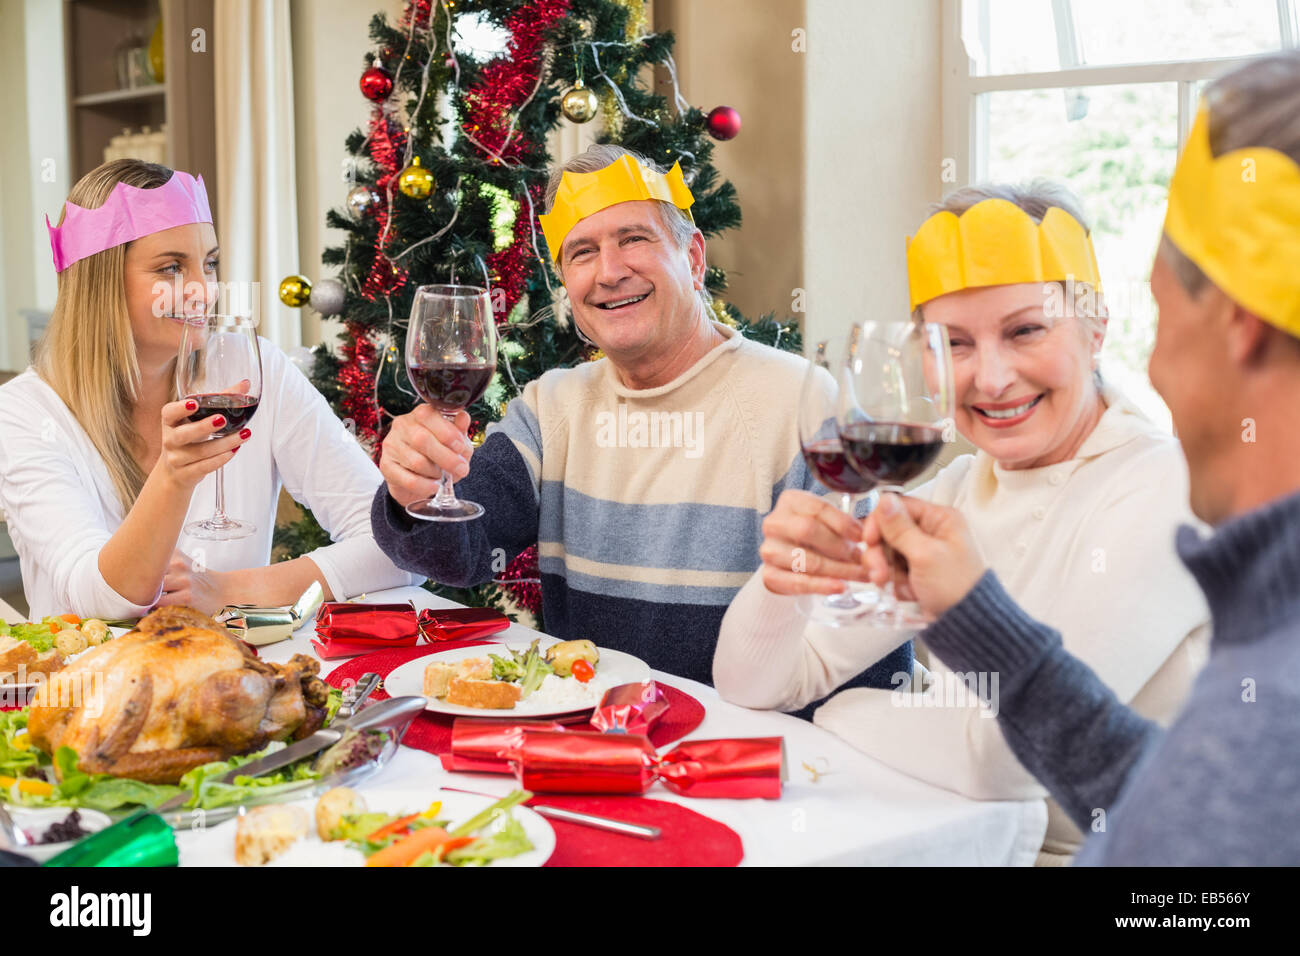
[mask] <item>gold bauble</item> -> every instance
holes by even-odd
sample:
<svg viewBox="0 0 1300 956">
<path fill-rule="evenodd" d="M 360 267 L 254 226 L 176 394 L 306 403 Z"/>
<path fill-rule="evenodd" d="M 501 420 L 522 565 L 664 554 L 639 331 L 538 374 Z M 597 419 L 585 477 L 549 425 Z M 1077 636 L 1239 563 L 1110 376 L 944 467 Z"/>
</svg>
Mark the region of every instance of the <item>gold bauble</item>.
<svg viewBox="0 0 1300 956">
<path fill-rule="evenodd" d="M 580 79 L 576 84 L 563 94 L 561 102 L 561 109 L 566 118 L 576 123 L 586 123 L 594 117 L 599 107 L 599 98 L 593 90 L 584 86 Z"/>
<path fill-rule="evenodd" d="M 311 281 L 306 277 L 301 275 L 291 275 L 283 279 L 279 286 L 278 294 L 281 301 L 287 306 L 297 308 L 307 304 L 310 300 L 312 285 Z"/>
<path fill-rule="evenodd" d="M 434 187 L 434 176 L 428 169 L 421 167 L 419 157 L 415 157 L 410 164 L 402 170 L 398 177 L 398 189 L 406 196 L 413 199 L 423 199 L 429 196 Z"/>
</svg>

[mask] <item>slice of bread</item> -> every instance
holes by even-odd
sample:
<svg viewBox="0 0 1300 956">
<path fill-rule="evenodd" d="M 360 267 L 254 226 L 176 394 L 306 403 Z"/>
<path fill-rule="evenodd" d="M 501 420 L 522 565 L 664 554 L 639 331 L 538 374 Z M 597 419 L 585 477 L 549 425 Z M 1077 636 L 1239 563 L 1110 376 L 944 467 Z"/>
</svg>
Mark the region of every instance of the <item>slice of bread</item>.
<svg viewBox="0 0 1300 956">
<path fill-rule="evenodd" d="M 11 680 L 20 666 L 24 666 L 27 671 L 31 671 L 39 656 L 32 645 L 24 641 L 6 635 L 0 637 L 0 679 Z"/>
<path fill-rule="evenodd" d="M 466 680 L 489 681 L 493 678 L 492 663 L 488 658 L 478 657 L 463 659 L 457 663 L 455 676 Z"/>
<path fill-rule="evenodd" d="M 503 681 L 473 680 L 455 678 L 450 681 L 446 698 L 446 703 L 475 708 L 490 709 L 513 709 L 521 698 L 521 690 L 518 684 Z"/>
<path fill-rule="evenodd" d="M 57 649 L 53 649 L 37 655 L 36 660 L 27 667 L 28 673 L 42 673 L 47 675 L 55 673 L 62 669 L 65 662 L 63 657 Z"/>
<path fill-rule="evenodd" d="M 280 855 L 307 833 L 310 826 L 310 819 L 306 810 L 300 807 L 281 805 L 256 806 L 238 818 L 235 837 L 235 857 L 238 864 L 248 866 L 260 866 Z"/>
<path fill-rule="evenodd" d="M 443 698 L 447 695 L 449 682 L 456 676 L 456 670 L 453 665 L 440 662 L 429 663 L 424 671 L 423 684 L 423 692 L 426 697 L 437 698 Z"/>
</svg>

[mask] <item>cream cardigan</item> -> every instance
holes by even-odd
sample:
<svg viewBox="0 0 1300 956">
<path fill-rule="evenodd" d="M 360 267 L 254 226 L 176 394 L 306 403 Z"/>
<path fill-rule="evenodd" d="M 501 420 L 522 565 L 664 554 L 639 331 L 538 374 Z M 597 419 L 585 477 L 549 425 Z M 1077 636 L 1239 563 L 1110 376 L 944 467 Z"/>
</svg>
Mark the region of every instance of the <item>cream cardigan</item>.
<svg viewBox="0 0 1300 956">
<path fill-rule="evenodd" d="M 1173 545 L 1175 527 L 1190 522 L 1186 465 L 1177 442 L 1109 387 L 1102 393 L 1108 408 L 1073 460 L 1035 469 L 1005 470 L 984 453 L 959 457 L 912 494 L 962 511 L 988 564 L 1028 614 L 1061 631 L 1065 648 L 1090 666 L 1115 693 L 1142 714 L 1166 726 L 1179 709 L 1208 651 L 1209 614 L 1200 589 L 1178 559 Z M 953 694 L 951 672 L 937 659 L 928 662 L 926 697 L 879 689 L 851 689 L 838 694 L 817 710 L 813 721 L 900 771 L 976 799 L 1047 798 L 1046 790 L 1016 760 L 1000 731 L 991 709 L 969 695 Z M 768 592 L 757 573 L 734 599 L 721 627 L 713 680 L 723 698 L 750 708 L 795 710 L 829 693 L 912 635 L 867 626 L 831 628 L 808 621 L 797 608 L 795 599 Z M 1073 853 L 1082 839 L 1078 830 L 1049 798 L 1046 849 L 1050 853 Z M 927 665 L 923 638 L 916 639 L 919 665 Z M 983 684 L 992 696 L 992 675 Z"/>
</svg>

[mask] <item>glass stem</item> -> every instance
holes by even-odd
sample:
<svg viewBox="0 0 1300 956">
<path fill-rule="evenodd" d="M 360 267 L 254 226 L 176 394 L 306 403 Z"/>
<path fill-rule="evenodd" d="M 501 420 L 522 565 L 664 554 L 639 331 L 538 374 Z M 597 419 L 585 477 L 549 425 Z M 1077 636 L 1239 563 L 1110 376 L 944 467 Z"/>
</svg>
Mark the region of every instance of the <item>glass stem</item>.
<svg viewBox="0 0 1300 956">
<path fill-rule="evenodd" d="M 457 500 L 455 496 L 453 487 L 454 481 L 450 473 L 444 467 L 439 489 L 434 499 L 437 506 L 442 509 L 454 510 Z M 454 424 L 455 415 L 447 415 L 444 411 L 443 418 Z"/>
<path fill-rule="evenodd" d="M 883 589 L 878 614 L 883 615 L 896 615 L 899 610 L 899 603 L 895 594 L 894 575 L 905 568 L 900 557 L 888 543 L 882 537 L 881 544 L 891 573 Z M 905 490 L 902 486 L 894 485 L 885 485 L 877 489 L 879 495 L 890 493 L 900 496 L 904 495 Z"/>
<path fill-rule="evenodd" d="M 841 610 L 852 610 L 862 606 L 852 592 L 846 591 L 841 593 L 828 596 L 825 601 L 829 606 Z M 851 517 L 853 513 L 853 495 L 848 493 L 840 493 L 840 507 L 843 512 Z"/>
<path fill-rule="evenodd" d="M 225 524 L 228 520 L 224 510 L 224 466 L 216 471 L 215 494 L 215 512 L 211 520 L 215 524 Z"/>
</svg>

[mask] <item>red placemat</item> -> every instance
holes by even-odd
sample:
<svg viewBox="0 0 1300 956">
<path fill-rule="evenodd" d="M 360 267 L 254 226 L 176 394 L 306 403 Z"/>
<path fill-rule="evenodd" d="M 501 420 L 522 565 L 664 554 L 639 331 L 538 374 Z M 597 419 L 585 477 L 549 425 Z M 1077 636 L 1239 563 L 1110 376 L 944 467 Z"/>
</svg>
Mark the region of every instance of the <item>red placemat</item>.
<svg viewBox="0 0 1300 956">
<path fill-rule="evenodd" d="M 397 667 L 417 658 L 456 648 L 498 644 L 492 641 L 465 641 L 383 650 L 351 659 L 333 670 L 325 679 L 331 686 L 340 687 L 346 681 L 357 681 L 364 673 L 375 672 L 385 678 Z M 662 689 L 669 704 L 669 709 L 656 724 L 649 736 L 655 747 L 659 748 L 684 737 L 700 725 L 705 715 L 704 706 L 691 696 L 656 679 L 656 684 Z M 452 716 L 425 712 L 416 718 L 403 739 L 403 744 L 437 755 L 449 753 L 451 744 Z M 375 700 L 386 699 L 389 695 L 381 688 L 372 695 Z M 574 729 L 593 729 L 587 724 L 577 724 Z"/>
<path fill-rule="evenodd" d="M 544 805 L 597 814 L 631 822 L 659 826 L 662 831 L 661 838 L 652 841 L 608 832 L 555 819 L 548 820 L 556 832 L 556 848 L 545 865 L 549 867 L 570 866 L 736 866 L 744 856 L 741 837 L 726 825 L 678 804 L 660 800 L 629 796 L 605 797 L 546 795 L 534 797 L 528 806 Z"/>
</svg>

